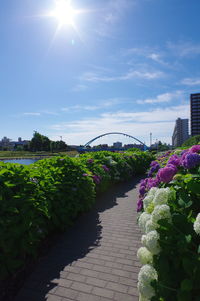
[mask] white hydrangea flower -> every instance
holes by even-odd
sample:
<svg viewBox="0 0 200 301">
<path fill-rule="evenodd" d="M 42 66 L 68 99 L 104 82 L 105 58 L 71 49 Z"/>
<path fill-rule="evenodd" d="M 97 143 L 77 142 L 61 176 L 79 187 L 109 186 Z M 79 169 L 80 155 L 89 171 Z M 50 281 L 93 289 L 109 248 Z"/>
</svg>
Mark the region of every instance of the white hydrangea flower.
<svg viewBox="0 0 200 301">
<path fill-rule="evenodd" d="M 142 235 L 141 239 L 141 243 L 145 246 L 146 244 L 146 235 Z"/>
<path fill-rule="evenodd" d="M 194 227 L 194 231 L 199 235 L 200 235 L 200 212 L 197 216 L 193 226 Z"/>
<path fill-rule="evenodd" d="M 144 240 L 143 239 L 144 245 L 153 255 L 157 255 L 160 251 L 160 246 L 158 241 L 159 239 L 159 233 L 155 230 L 153 230 L 146 234 L 146 236 Z"/>
<path fill-rule="evenodd" d="M 139 301 L 150 301 L 151 299 L 152 298 L 147 298 L 140 294 L 139 297 Z"/>
<path fill-rule="evenodd" d="M 148 299 L 147 300 L 152 300 L 151 299 L 154 295 L 155 295 L 155 291 L 153 287 L 149 284 L 145 284 L 142 282 L 138 282 L 137 286 L 138 290 L 139 291 L 141 296 L 143 297 L 143 299 L 140 299 L 141 300 L 146 300 L 146 299 L 144 299 L 145 298 L 151 298 L 149 299 Z"/>
<path fill-rule="evenodd" d="M 141 264 L 145 264 L 152 263 L 153 261 L 153 257 L 151 253 L 146 247 L 140 247 L 137 252 L 137 256 L 141 263 Z"/>
<path fill-rule="evenodd" d="M 160 189 L 156 187 L 152 187 L 149 191 L 148 194 L 149 196 L 153 196 L 154 197 L 156 192 L 158 192 L 156 191 Z"/>
<path fill-rule="evenodd" d="M 139 273 L 138 276 L 138 288 L 139 292 L 143 297 L 150 298 L 154 296 L 155 294 L 154 288 L 150 285 L 151 281 L 156 280 L 158 279 L 158 275 L 156 271 L 151 265 L 147 264 L 141 268 Z"/>
<path fill-rule="evenodd" d="M 163 188 L 157 189 L 157 190 L 154 196 L 153 202 L 155 206 L 165 204 L 167 204 L 169 197 L 170 193 L 170 189 L 168 186 L 167 188 Z"/>
<path fill-rule="evenodd" d="M 154 197 L 152 196 L 154 195 L 151 195 L 147 194 L 147 195 L 143 200 L 143 206 L 145 211 L 146 209 L 152 202 Z"/>
<path fill-rule="evenodd" d="M 145 233 L 149 233 L 149 232 L 157 229 L 158 227 L 158 225 L 153 223 L 152 220 L 148 220 L 146 223 L 145 229 Z"/>
<path fill-rule="evenodd" d="M 151 219 L 151 215 L 145 212 L 143 212 L 140 216 L 138 221 L 139 227 L 143 230 L 141 231 L 145 232 L 145 226 L 147 221 Z"/>
<path fill-rule="evenodd" d="M 167 220 L 171 221 L 171 217 L 170 208 L 168 205 L 159 205 L 161 206 L 156 206 L 153 211 L 151 216 L 151 220 L 153 224 L 157 224 L 158 221 L 162 219 L 169 219 Z"/>
</svg>

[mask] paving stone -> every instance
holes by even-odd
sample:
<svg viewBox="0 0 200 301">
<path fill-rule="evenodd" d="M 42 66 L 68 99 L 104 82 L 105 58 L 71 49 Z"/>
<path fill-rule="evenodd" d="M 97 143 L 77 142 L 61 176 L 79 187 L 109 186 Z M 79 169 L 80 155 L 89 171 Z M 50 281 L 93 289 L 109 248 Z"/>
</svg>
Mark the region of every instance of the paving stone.
<svg viewBox="0 0 200 301">
<path fill-rule="evenodd" d="M 76 300 L 76 298 L 78 295 L 78 291 L 73 290 L 69 288 L 59 287 L 56 290 L 55 295 L 63 297 L 70 298 L 73 300 Z"/>
<path fill-rule="evenodd" d="M 117 283 L 109 282 L 106 286 L 106 288 L 116 291 L 120 292 L 125 293 L 128 291 L 128 287 L 125 285 Z"/>
<path fill-rule="evenodd" d="M 105 287 L 105 286 L 107 282 L 107 281 L 102 280 L 97 278 L 87 277 L 86 281 L 88 284 L 100 287 Z"/>
<path fill-rule="evenodd" d="M 91 292 L 93 287 L 90 285 L 84 283 L 74 282 L 71 287 L 72 289 L 77 290 L 83 292 L 89 293 Z"/>
<path fill-rule="evenodd" d="M 101 301 L 101 297 L 100 296 L 92 295 L 93 294 L 80 293 L 77 298 L 78 301 Z"/>
<path fill-rule="evenodd" d="M 67 279 L 68 279 L 80 282 L 84 282 L 86 278 L 85 276 L 78 274 L 73 273 L 69 273 L 67 277 Z"/>
<path fill-rule="evenodd" d="M 104 297 L 109 298 L 113 298 L 114 296 L 114 292 L 110 290 L 103 288 L 94 287 L 92 291 L 93 294 Z"/>
</svg>

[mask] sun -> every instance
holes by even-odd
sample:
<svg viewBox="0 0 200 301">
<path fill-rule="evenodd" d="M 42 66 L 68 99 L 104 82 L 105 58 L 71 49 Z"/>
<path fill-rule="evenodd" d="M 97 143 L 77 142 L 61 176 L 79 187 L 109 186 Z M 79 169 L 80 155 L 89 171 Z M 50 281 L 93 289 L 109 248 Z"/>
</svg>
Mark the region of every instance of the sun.
<svg viewBox="0 0 200 301">
<path fill-rule="evenodd" d="M 57 19 L 58 23 L 58 27 L 60 28 L 67 25 L 67 26 L 71 26 L 74 27 L 75 25 L 75 18 L 78 13 L 78 11 L 73 8 L 70 0 L 56 0 L 55 4 L 56 4 L 55 8 L 51 11 L 49 15 L 54 18 Z"/>
</svg>

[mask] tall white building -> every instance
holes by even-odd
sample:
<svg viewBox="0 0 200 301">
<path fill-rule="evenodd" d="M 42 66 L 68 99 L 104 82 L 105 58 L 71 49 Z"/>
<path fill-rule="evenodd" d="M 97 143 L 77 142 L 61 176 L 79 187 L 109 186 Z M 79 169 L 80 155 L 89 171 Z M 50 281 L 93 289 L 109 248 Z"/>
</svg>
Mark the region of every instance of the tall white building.
<svg viewBox="0 0 200 301">
<path fill-rule="evenodd" d="M 188 119 L 184 119 L 178 118 L 176 121 L 172 138 L 172 146 L 174 147 L 178 147 L 182 145 L 189 137 L 189 132 L 188 121 L 189 123 Z"/>
</svg>

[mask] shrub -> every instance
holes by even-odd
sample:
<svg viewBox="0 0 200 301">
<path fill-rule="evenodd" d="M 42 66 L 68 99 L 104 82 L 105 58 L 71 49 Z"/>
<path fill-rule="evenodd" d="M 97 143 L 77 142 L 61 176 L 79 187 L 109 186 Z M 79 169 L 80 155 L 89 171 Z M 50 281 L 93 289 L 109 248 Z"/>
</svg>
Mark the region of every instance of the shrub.
<svg viewBox="0 0 200 301">
<path fill-rule="evenodd" d="M 37 256 L 38 247 L 42 240 L 54 231 L 64 231 L 73 221 L 79 213 L 90 209 L 94 203 L 96 193 L 103 191 L 111 184 L 116 182 L 125 180 L 136 174 L 145 170 L 148 166 L 153 157 L 150 154 L 141 152 L 136 154 L 132 152 L 123 153 L 101 152 L 89 153 L 76 158 L 64 157 L 54 157 L 42 160 L 28 166 L 17 164 L 0 162 L 0 213 L 1 217 L 0 222 L 0 279 L 4 279 L 25 265 L 27 259 L 33 256 Z"/>
<path fill-rule="evenodd" d="M 139 224 L 145 234 L 141 239 L 145 249 L 138 250 L 138 256 L 143 264 L 148 263 L 154 268 L 157 274 L 157 278 L 153 279 L 151 283 L 151 293 L 142 289 L 142 284 L 139 276 L 138 288 L 140 293 L 140 299 L 147 298 L 144 300 L 161 301 L 198 301 L 200 294 L 199 282 L 200 276 L 200 182 L 200 144 L 182 152 L 174 151 L 177 153 L 167 153 L 151 163 L 151 176 L 141 182 L 140 191 L 140 202 L 138 202 L 138 211 L 143 211 L 139 218 Z M 172 176 L 167 172 L 170 166 L 174 171 Z M 155 183 L 154 188 L 151 184 L 153 180 Z M 159 165 L 159 169 L 152 168 Z"/>
</svg>

